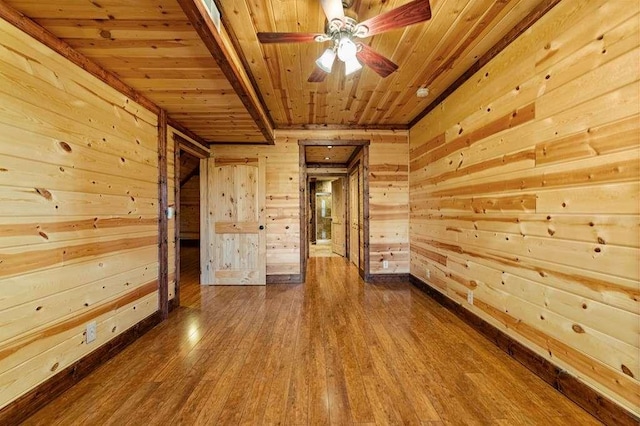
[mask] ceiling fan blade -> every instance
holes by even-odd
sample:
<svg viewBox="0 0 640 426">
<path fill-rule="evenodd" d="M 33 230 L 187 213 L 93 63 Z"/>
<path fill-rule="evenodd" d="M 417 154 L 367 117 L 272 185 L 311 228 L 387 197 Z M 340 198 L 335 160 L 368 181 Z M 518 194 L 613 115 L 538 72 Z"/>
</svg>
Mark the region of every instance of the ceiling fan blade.
<svg viewBox="0 0 640 426">
<path fill-rule="evenodd" d="M 362 38 L 372 36 L 387 31 L 404 27 L 425 21 L 431 19 L 431 12 L 429 0 L 415 0 L 411 2 L 392 10 L 362 22 L 357 27 L 366 27 L 367 30 L 356 35 Z"/>
<path fill-rule="evenodd" d="M 359 42 L 360 48 L 356 56 L 360 61 L 368 66 L 383 78 L 388 76 L 398 69 L 398 65 L 382 55 L 378 53 L 367 45 Z"/>
<path fill-rule="evenodd" d="M 308 82 L 313 82 L 318 83 L 323 82 L 328 74 L 318 67 L 316 66 L 312 73 L 311 74 L 308 79 Z"/>
<path fill-rule="evenodd" d="M 330 22 L 335 19 L 344 20 L 344 16 L 345 18 L 342 2 L 342 0 L 320 0 L 321 5 L 324 12 L 327 18 L 328 22 Z"/>
<path fill-rule="evenodd" d="M 293 33 L 271 32 L 258 32 L 257 35 L 259 41 L 264 44 L 277 43 L 299 43 L 314 42 L 318 36 L 324 36 L 324 34 L 314 33 Z"/>
</svg>

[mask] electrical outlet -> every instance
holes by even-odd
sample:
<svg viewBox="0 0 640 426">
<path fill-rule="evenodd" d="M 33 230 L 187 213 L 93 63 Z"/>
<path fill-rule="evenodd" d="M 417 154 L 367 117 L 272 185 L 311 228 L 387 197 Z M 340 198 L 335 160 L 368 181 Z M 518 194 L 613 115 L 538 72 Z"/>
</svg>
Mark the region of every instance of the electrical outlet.
<svg viewBox="0 0 640 426">
<path fill-rule="evenodd" d="M 428 280 L 431 276 L 431 271 L 428 269 L 426 269 L 426 278 L 428 278 Z"/>
<path fill-rule="evenodd" d="M 468 290 L 467 293 L 467 302 L 472 305 L 474 304 L 474 295 L 472 290 Z"/>
<path fill-rule="evenodd" d="M 389 265 L 388 260 L 383 260 L 383 269 L 388 269 Z"/>
<path fill-rule="evenodd" d="M 92 342 L 96 340 L 97 336 L 97 323 L 94 321 L 87 324 L 85 334 L 85 340 L 87 344 Z"/>
</svg>

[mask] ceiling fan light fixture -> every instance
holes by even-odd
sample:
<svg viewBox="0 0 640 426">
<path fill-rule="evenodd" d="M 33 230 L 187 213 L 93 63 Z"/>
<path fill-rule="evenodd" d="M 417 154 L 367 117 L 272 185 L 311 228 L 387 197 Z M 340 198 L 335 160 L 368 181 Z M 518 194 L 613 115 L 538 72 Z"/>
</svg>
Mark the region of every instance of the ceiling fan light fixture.
<svg viewBox="0 0 640 426">
<path fill-rule="evenodd" d="M 321 56 L 316 60 L 316 65 L 326 73 L 331 73 L 332 68 L 336 57 L 336 53 L 334 49 L 329 48 L 325 50 Z"/>
<path fill-rule="evenodd" d="M 345 75 L 347 76 L 363 68 L 362 67 L 362 66 L 355 56 L 354 57 L 346 61 L 345 62 Z"/>
</svg>

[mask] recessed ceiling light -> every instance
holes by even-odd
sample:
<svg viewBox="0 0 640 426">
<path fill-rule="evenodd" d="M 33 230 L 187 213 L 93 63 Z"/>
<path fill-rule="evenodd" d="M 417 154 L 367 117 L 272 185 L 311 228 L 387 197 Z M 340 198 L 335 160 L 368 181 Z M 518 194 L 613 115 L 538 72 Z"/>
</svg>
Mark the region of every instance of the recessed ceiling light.
<svg viewBox="0 0 640 426">
<path fill-rule="evenodd" d="M 417 97 L 422 98 L 424 98 L 428 96 L 429 94 L 429 89 L 426 87 L 420 87 L 417 91 L 416 93 Z"/>
<path fill-rule="evenodd" d="M 332 149 L 334 147 L 332 145 L 328 145 L 327 147 L 328 149 Z"/>
<path fill-rule="evenodd" d="M 323 159 L 327 160 L 330 160 L 330 157 L 326 157 Z"/>
</svg>

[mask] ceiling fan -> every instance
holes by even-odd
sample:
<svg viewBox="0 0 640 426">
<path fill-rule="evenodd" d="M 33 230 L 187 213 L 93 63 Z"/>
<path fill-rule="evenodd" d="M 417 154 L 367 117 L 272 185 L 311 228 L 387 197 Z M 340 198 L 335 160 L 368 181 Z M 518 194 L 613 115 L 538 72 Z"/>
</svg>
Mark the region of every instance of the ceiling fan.
<svg viewBox="0 0 640 426">
<path fill-rule="evenodd" d="M 361 62 L 368 66 L 383 78 L 388 76 L 398 69 L 398 65 L 371 48 L 366 44 L 356 40 L 429 20 L 431 15 L 429 0 L 414 0 L 397 8 L 361 22 L 345 15 L 343 4 L 343 0 L 320 0 L 321 5 L 328 22 L 326 33 L 257 32 L 257 37 L 262 44 L 279 43 L 332 42 L 332 46 L 325 50 L 323 54 L 316 61 L 316 68 L 308 79 L 309 82 L 322 82 L 331 71 L 337 56 L 345 65 L 345 76 L 362 68 Z"/>
</svg>

